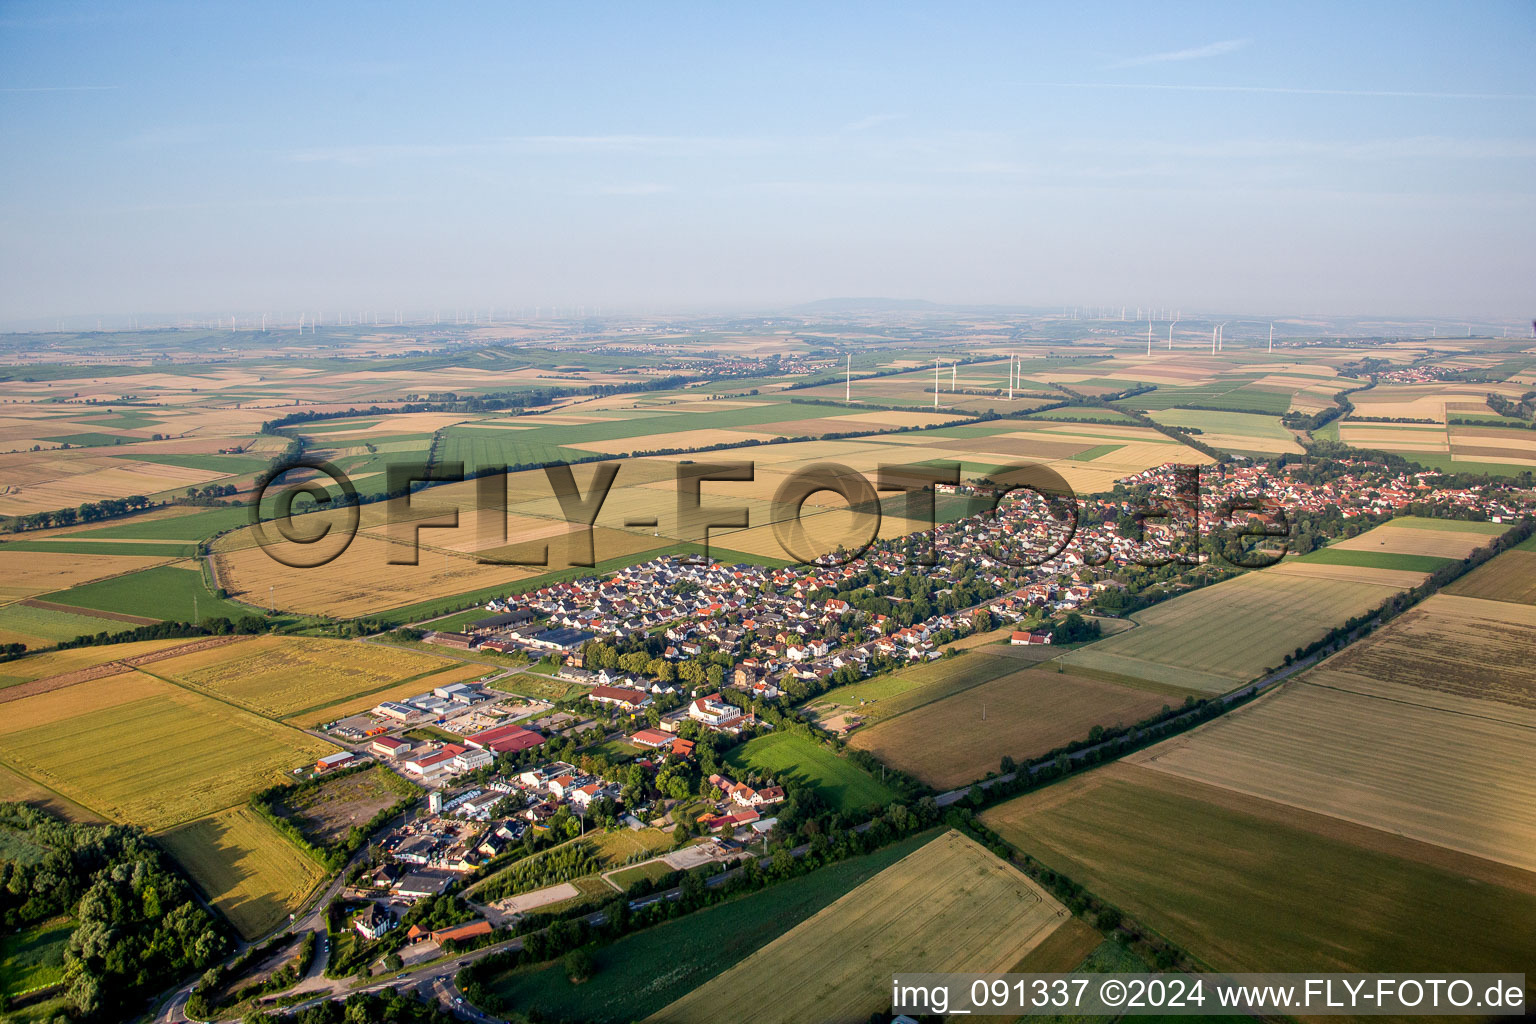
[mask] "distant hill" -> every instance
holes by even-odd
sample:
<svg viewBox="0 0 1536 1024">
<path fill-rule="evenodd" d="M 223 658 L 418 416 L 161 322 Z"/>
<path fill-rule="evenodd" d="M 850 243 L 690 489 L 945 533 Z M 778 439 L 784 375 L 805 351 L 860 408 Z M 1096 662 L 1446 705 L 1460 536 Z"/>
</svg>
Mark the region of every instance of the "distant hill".
<svg viewBox="0 0 1536 1024">
<path fill-rule="evenodd" d="M 891 312 L 933 310 L 941 308 L 938 304 L 922 299 L 899 299 L 879 297 L 840 297 L 814 301 L 793 307 L 794 312 L 816 313 Z"/>
</svg>

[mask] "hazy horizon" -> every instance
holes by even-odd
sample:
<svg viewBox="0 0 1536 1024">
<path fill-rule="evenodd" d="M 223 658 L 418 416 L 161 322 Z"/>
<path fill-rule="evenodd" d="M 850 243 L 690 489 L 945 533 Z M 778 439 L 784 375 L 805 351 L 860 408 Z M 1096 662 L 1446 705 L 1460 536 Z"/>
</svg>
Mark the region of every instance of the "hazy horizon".
<svg viewBox="0 0 1536 1024">
<path fill-rule="evenodd" d="M 7 2 L 0 6 L 0 183 L 0 323 L 192 311 L 545 308 L 771 310 L 838 296 L 879 296 L 965 306 L 1038 307 L 1116 305 L 1525 321 L 1533 314 L 1536 147 L 1536 10 L 1527 4 L 1179 8 L 1171 13 L 1118 4 L 1061 12 L 994 6 L 776 6 L 772 10 L 369 7 L 367 15 L 278 4 L 245 10 L 172 3 L 137 6 Z"/>
</svg>

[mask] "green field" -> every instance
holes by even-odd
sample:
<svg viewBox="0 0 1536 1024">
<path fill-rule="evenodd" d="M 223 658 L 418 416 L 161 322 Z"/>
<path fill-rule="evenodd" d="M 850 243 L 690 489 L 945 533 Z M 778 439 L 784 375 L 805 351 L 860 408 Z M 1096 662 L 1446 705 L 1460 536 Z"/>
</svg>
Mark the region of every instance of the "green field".
<svg viewBox="0 0 1536 1024">
<path fill-rule="evenodd" d="M 1485 877 L 1472 877 L 1474 857 L 1450 862 L 1398 836 L 1118 763 L 994 807 L 983 814 L 983 821 L 1015 846 L 1134 915 L 1218 971 L 1495 971 L 1536 960 L 1536 932 L 1525 925 L 1536 917 L 1536 886 L 1519 889 L 1489 883 L 1488 870 L 1512 879 L 1525 873 L 1482 863 Z"/>
<path fill-rule="evenodd" d="M 1282 426 L 1278 417 L 1239 412 L 1225 412 L 1202 410 L 1169 409 L 1156 411 L 1151 417 L 1159 423 L 1197 429 L 1207 434 L 1243 436 L 1288 442 L 1294 441 L 1291 432 Z"/>
<path fill-rule="evenodd" d="M 250 521 L 248 508 L 242 507 L 212 508 L 171 517 L 160 518 L 132 517 L 107 526 L 81 531 L 69 536 L 83 538 L 122 538 L 152 540 L 174 540 L 199 541 L 220 532 L 248 525 Z"/>
<path fill-rule="evenodd" d="M 1086 422 L 1102 421 L 1120 423 L 1134 423 L 1133 417 L 1119 410 L 1096 407 L 1074 406 L 1067 406 L 1025 414 L 1024 419 L 1044 419 L 1065 421 Z"/>
<path fill-rule="evenodd" d="M 1394 453 L 1409 461 L 1430 469 L 1436 469 L 1442 472 L 1505 477 L 1517 477 L 1524 473 L 1536 473 L 1536 467 L 1508 463 L 1476 462 L 1453 459 L 1451 454 L 1440 452 L 1407 451 Z M 1360 445 L 1365 449 L 1369 450 L 1370 445 Z"/>
<path fill-rule="evenodd" d="M 0 634 L 13 633 L 45 641 L 69 640 L 81 635 L 93 635 L 103 630 L 112 631 L 127 628 L 127 624 L 104 618 L 14 604 L 0 607 Z M 29 642 L 29 648 L 41 645 Z"/>
<path fill-rule="evenodd" d="M 883 806 L 896 799 L 896 793 L 852 763 L 816 741 L 796 732 L 776 732 L 753 740 L 728 752 L 727 762 L 736 768 L 749 767 L 769 772 L 781 781 L 791 781 L 814 788 L 833 806 L 842 811 L 853 811 L 873 806 Z"/>
<path fill-rule="evenodd" d="M 199 569 L 168 565 L 153 567 L 46 595 L 42 599 L 71 606 L 179 621 L 199 621 L 221 616 L 236 620 L 247 615 L 261 615 L 259 610 L 216 598 L 206 585 Z"/>
<path fill-rule="evenodd" d="M 598 453 L 551 443 L 523 439 L 530 431 L 448 427 L 442 431 L 435 459 L 436 463 L 463 462 L 466 473 L 487 467 L 508 466 L 528 466 L 570 462 L 594 456 Z"/>
<path fill-rule="evenodd" d="M 117 457 L 134 461 L 236 475 L 259 473 L 268 466 L 270 460 L 256 456 L 228 454 L 167 454 L 125 454 Z"/>
<path fill-rule="evenodd" d="M 19 541 L 7 541 L 0 549 L 18 551 L 49 552 L 72 554 L 98 554 L 185 558 L 196 554 L 197 546 L 191 543 L 162 543 L 153 542 L 73 540 L 68 537 L 61 537 L 55 540 Z"/>
<path fill-rule="evenodd" d="M 1431 573 L 1455 560 L 1442 557 L 1424 555 L 1330 548 L 1323 548 L 1298 558 L 1301 562 L 1402 570 Z"/>
<path fill-rule="evenodd" d="M 1223 377 L 1209 384 L 1181 387 L 1160 384 L 1156 390 L 1120 400 L 1114 404 L 1126 409 L 1149 410 L 1161 410 L 1177 408 L 1279 414 L 1288 411 L 1292 395 L 1287 392 L 1261 390 L 1247 386 L 1258 377 Z"/>
<path fill-rule="evenodd" d="M 1497 523 L 1412 516 L 1393 517 L 1389 525 L 1413 529 L 1437 530 L 1449 532 L 1474 533 L 1492 537 L 1502 535 L 1511 529 L 1510 523 Z"/>
<path fill-rule="evenodd" d="M 74 929 L 74 922 L 67 918 L 59 918 L 10 935 L 0 935 L 0 997 L 6 998 L 57 983 L 63 978 L 65 948 Z"/>
<path fill-rule="evenodd" d="M 985 651 L 969 651 L 957 656 L 902 669 L 828 691 L 811 702 L 816 707 L 829 703 L 837 708 L 854 711 L 868 721 L 883 720 L 1026 667 L 1026 663 Z"/>
<path fill-rule="evenodd" d="M 99 432 L 83 432 L 73 434 L 39 438 L 39 440 L 77 447 L 109 446 L 126 443 L 138 442 L 143 439 L 119 434 L 111 434 Z"/>
<path fill-rule="evenodd" d="M 548 1019 L 585 1021 L 589 1024 L 620 1024 L 643 1019 L 737 963 L 933 838 L 937 832 L 927 832 L 870 854 L 836 863 L 805 875 L 628 936 L 592 951 L 597 972 L 583 985 L 571 985 L 559 963 L 519 969 L 497 979 L 491 987 L 521 1013 L 538 1012 Z"/>
<path fill-rule="evenodd" d="M 1375 609 L 1397 591 L 1390 585 L 1332 579 L 1316 579 L 1276 570 L 1252 572 L 1169 599 L 1130 616 L 1139 626 L 1060 657 L 1068 667 L 1111 679 L 1139 679 L 1214 693 L 1224 692 L 1282 664 L 1285 657 L 1353 617 Z"/>
</svg>

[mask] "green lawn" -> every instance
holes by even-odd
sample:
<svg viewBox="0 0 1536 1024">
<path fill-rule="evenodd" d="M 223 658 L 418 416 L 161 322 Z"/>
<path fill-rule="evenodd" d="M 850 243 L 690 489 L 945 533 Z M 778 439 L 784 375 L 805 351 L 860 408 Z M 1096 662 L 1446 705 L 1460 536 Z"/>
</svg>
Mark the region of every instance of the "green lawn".
<svg viewBox="0 0 1536 1024">
<path fill-rule="evenodd" d="M 864 856 L 846 860 L 793 879 L 631 935 L 592 951 L 597 971 L 583 985 L 571 985 L 559 963 L 519 969 L 502 976 L 491 987 L 523 1015 L 535 1010 L 547 1020 L 582 1020 L 592 1024 L 616 1024 L 643 1019 L 742 960 L 933 838 L 932 830 Z"/>
<path fill-rule="evenodd" d="M 1324 548 L 1299 557 L 1298 561 L 1313 563 L 1402 570 L 1431 573 L 1454 560 L 1443 557 L 1362 550 L 1346 550 L 1334 548 Z"/>
<path fill-rule="evenodd" d="M 0 936 L 0 994 L 8 997 L 57 983 L 63 978 L 64 950 L 74 929 L 74 921 L 61 917 L 15 934 Z"/>
<path fill-rule="evenodd" d="M 796 732 L 777 732 L 754 739 L 729 751 L 727 762 L 737 768 L 755 768 L 772 773 L 779 781 L 793 781 L 813 787 L 832 805 L 843 811 L 851 811 L 873 806 L 883 806 L 896 799 L 897 793 L 825 745 Z"/>
<path fill-rule="evenodd" d="M 247 615 L 261 614 L 255 609 L 220 600 L 206 587 L 201 571 L 168 565 L 155 567 L 45 595 L 44 600 L 85 608 L 180 621 L 200 620 L 222 616 L 235 620 Z"/>
</svg>

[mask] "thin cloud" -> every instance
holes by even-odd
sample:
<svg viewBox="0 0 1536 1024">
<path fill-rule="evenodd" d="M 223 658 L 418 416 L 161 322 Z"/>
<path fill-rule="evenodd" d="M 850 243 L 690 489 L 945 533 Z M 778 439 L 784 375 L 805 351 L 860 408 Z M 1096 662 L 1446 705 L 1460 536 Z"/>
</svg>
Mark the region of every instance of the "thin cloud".
<svg viewBox="0 0 1536 1024">
<path fill-rule="evenodd" d="M 1536 94 L 1432 92 L 1392 90 L 1353 90 L 1295 87 L 1274 87 L 1227 85 L 1183 85 L 1144 83 L 1103 83 L 1056 82 L 1039 84 L 1045 87 L 1083 89 L 1110 89 L 1273 94 L 1384 98 L 1403 98 L 1457 100 L 1536 100 Z"/>
<path fill-rule="evenodd" d="M 843 131 L 852 133 L 865 131 L 883 124 L 902 119 L 906 116 L 905 114 L 883 113 L 881 114 L 874 114 L 852 122 L 843 127 Z"/>
<path fill-rule="evenodd" d="M 1189 61 L 1219 56 L 1234 52 L 1248 46 L 1253 40 L 1246 38 L 1214 42 L 1203 46 L 1174 51 L 1162 52 L 1126 59 L 1107 66 L 1112 69 L 1160 63 Z"/>
</svg>

